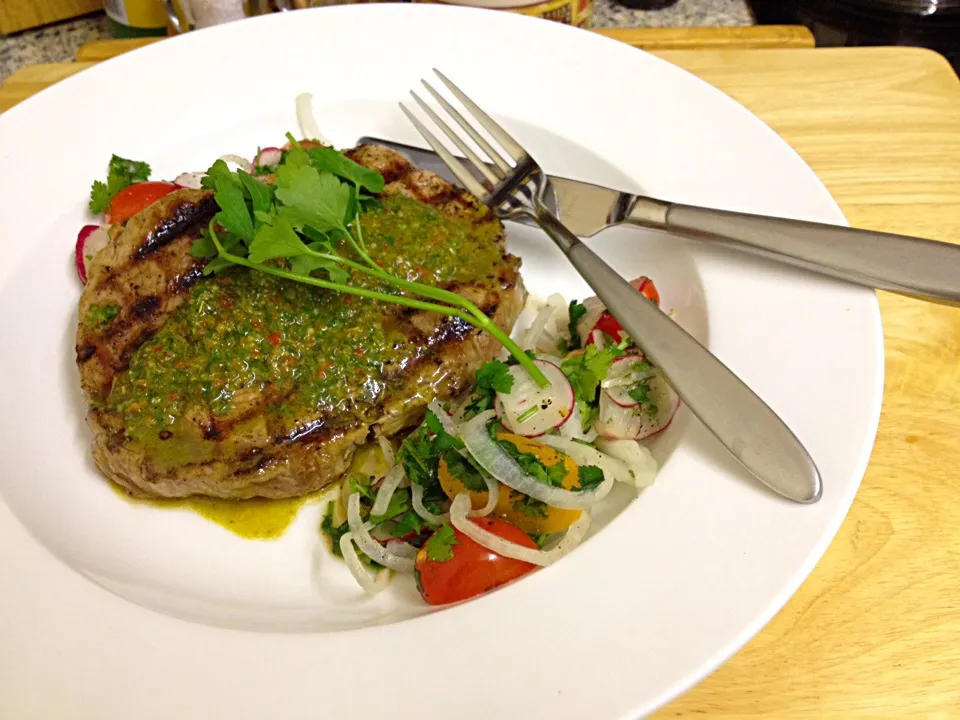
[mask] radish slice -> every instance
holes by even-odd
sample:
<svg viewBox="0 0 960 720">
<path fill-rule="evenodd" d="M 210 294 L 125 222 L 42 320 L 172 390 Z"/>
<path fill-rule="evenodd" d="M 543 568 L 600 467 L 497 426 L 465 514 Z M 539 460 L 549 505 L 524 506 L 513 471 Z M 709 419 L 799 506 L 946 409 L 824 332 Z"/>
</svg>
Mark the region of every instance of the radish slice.
<svg viewBox="0 0 960 720">
<path fill-rule="evenodd" d="M 254 161 L 254 167 L 261 167 L 274 166 L 279 164 L 282 158 L 283 150 L 276 147 L 270 147 L 261 149 Z"/>
<path fill-rule="evenodd" d="M 189 172 L 181 173 L 174 181 L 175 184 L 184 188 L 197 189 L 201 189 L 202 185 L 202 180 L 206 173 L 199 171 L 194 172 Z"/>
<path fill-rule="evenodd" d="M 603 439 L 631 439 L 640 440 L 651 436 L 665 429 L 671 421 L 679 405 L 679 398 L 660 373 L 656 373 L 648 381 L 648 404 L 623 407 L 614 402 L 607 391 L 601 392 L 598 417 L 594 427 Z M 656 407 L 656 414 L 650 414 L 651 405 Z"/>
<path fill-rule="evenodd" d="M 75 248 L 75 263 L 79 278 L 84 285 L 88 282 L 88 265 L 96 254 L 110 243 L 110 238 L 105 228 L 95 225 L 86 225 L 79 231 Z"/>
<path fill-rule="evenodd" d="M 605 391 L 600 396 L 598 414 L 594 426 L 600 437 L 607 439 L 634 439 L 641 429 L 642 421 L 636 407 L 623 407 L 615 403 Z"/>
<path fill-rule="evenodd" d="M 639 403 L 630 396 L 629 392 L 636 387 L 638 383 L 645 381 L 653 375 L 655 370 L 651 367 L 645 372 L 636 371 L 636 365 L 644 360 L 644 356 L 637 354 L 623 356 L 613 361 L 601 385 L 612 401 L 621 407 L 636 407 Z"/>
<path fill-rule="evenodd" d="M 534 362 L 547 378 L 551 385 L 544 388 L 539 387 L 527 371 L 520 364 L 510 367 L 510 373 L 514 380 L 511 393 L 497 393 L 500 410 L 498 414 L 512 432 L 528 437 L 536 437 L 561 426 L 572 416 L 575 400 L 573 387 L 559 366 L 546 360 L 538 359 Z"/>
<path fill-rule="evenodd" d="M 462 439 L 467 449 L 480 466 L 503 484 L 517 491 L 542 502 L 551 507 L 563 509 L 583 509 L 591 506 L 603 498 L 610 489 L 603 484 L 590 490 L 575 491 L 548 485 L 525 473 L 517 462 L 492 440 L 488 432 L 487 423 L 495 416 L 491 410 L 477 415 L 464 425 Z"/>
<path fill-rule="evenodd" d="M 591 332 L 600 318 L 606 310 L 606 308 L 602 301 L 596 296 L 592 296 L 582 301 L 586 311 L 577 324 L 577 330 L 582 343 L 586 342 Z"/>
<path fill-rule="evenodd" d="M 638 440 L 651 436 L 664 430 L 671 422 L 679 406 L 679 398 L 659 372 L 648 380 L 648 396 L 651 403 L 656 406 L 657 413 L 650 415 L 649 406 L 645 405 L 640 408 L 641 425 L 634 438 Z"/>
</svg>

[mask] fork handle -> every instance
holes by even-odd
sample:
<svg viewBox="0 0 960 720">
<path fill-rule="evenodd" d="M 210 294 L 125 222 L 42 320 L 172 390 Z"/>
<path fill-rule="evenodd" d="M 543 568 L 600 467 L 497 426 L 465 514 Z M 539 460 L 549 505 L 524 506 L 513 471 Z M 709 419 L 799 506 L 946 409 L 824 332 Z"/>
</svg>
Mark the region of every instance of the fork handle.
<svg viewBox="0 0 960 720">
<path fill-rule="evenodd" d="M 624 278 L 547 212 L 536 215 L 536 221 L 567 255 L 571 262 L 642 350 L 664 374 L 669 383 L 694 414 L 748 470 L 771 489 L 794 501 L 808 503 L 818 500 L 822 491 L 821 479 L 814 462 L 798 439 L 779 417 L 739 378 L 696 340 L 632 287 Z"/>
<path fill-rule="evenodd" d="M 960 246 L 908 236 L 692 206 L 635 196 L 631 200 L 625 218 L 628 222 L 720 242 L 734 248 L 858 284 L 949 304 L 960 302 Z"/>
</svg>

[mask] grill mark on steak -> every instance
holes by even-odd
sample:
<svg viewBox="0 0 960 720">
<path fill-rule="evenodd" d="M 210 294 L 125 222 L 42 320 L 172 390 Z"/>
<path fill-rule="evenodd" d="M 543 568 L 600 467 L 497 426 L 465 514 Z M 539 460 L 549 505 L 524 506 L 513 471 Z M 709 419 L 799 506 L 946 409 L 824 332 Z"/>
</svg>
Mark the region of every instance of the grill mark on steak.
<svg viewBox="0 0 960 720">
<path fill-rule="evenodd" d="M 220 210 L 213 196 L 207 196 L 197 203 L 181 202 L 171 208 L 172 213 L 151 231 L 147 235 L 143 243 L 134 254 L 134 259 L 141 260 L 165 246 L 199 224 L 207 222 Z"/>
</svg>

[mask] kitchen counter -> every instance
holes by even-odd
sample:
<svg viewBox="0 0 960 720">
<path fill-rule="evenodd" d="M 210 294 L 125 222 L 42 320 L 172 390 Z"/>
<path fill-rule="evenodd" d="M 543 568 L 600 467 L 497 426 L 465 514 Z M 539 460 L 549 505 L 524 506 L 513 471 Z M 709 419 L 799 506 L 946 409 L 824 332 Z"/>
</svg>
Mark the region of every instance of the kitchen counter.
<svg viewBox="0 0 960 720">
<path fill-rule="evenodd" d="M 111 38 L 105 16 L 98 14 L 0 38 L 0 82 L 16 70 L 26 65 L 51 62 L 71 61 L 81 45 L 90 41 Z M 752 25 L 753 19 L 745 0 L 681 0 L 671 8 L 659 11 L 635 11 L 615 4 L 610 0 L 595 0 L 593 28 L 636 27 L 735 26 Z"/>
</svg>

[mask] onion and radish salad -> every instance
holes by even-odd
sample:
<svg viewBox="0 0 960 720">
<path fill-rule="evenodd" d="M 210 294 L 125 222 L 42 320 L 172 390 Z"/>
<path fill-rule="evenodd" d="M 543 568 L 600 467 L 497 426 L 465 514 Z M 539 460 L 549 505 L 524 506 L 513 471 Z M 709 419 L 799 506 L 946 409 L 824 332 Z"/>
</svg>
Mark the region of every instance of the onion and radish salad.
<svg viewBox="0 0 960 720">
<path fill-rule="evenodd" d="M 567 304 L 558 294 L 544 302 L 528 301 L 534 319 L 520 337 L 520 344 L 550 382 L 546 387 L 535 382 L 528 371 L 507 354 L 480 367 L 472 391 L 446 405 L 430 402 L 424 422 L 396 448 L 385 440 L 357 455 L 337 497 L 328 504 L 321 527 L 336 555 L 343 558 L 352 575 L 366 592 L 374 594 L 386 588 L 393 573 L 413 573 L 423 600 L 434 606 L 467 600 L 557 561 L 580 544 L 589 528 L 592 512 L 618 482 L 640 490 L 654 482 L 658 464 L 642 442 L 668 426 L 679 404 L 676 394 L 597 298 Z M 652 302 L 659 304 L 659 294 L 649 278 L 638 278 L 632 285 Z"/>
</svg>

